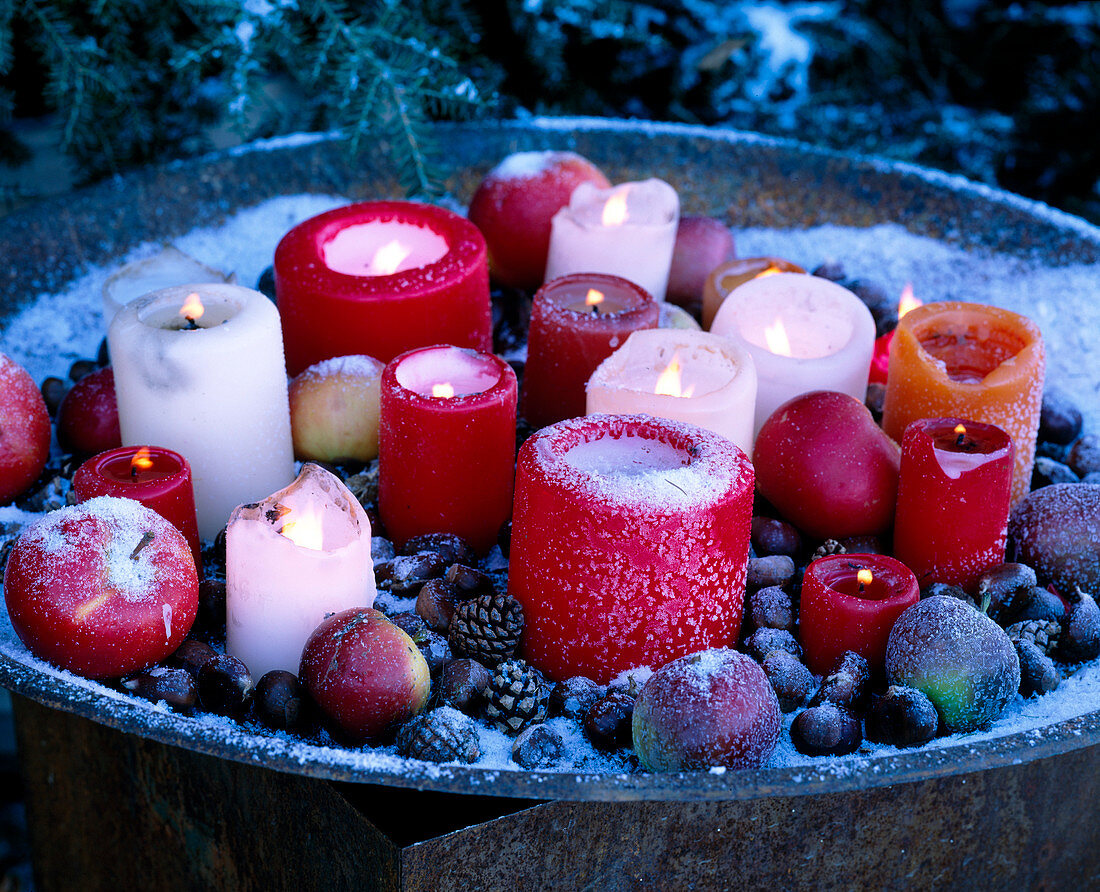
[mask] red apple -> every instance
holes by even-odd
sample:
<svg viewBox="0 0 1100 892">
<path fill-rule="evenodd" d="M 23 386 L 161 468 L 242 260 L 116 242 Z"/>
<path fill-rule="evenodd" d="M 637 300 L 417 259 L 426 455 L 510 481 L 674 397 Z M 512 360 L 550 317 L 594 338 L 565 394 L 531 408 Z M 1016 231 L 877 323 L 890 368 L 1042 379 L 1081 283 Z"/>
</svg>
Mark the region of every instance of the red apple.
<svg viewBox="0 0 1100 892">
<path fill-rule="evenodd" d="M 4 576 L 4 593 L 11 624 L 20 638 L 34 654 L 74 673 L 95 678 L 115 678 L 135 672 L 166 658 L 180 646 L 195 620 L 198 601 L 198 578 L 190 547 L 181 533 L 159 515 L 131 499 L 101 497 L 53 512 L 22 532 L 11 551 Z"/>
<path fill-rule="evenodd" d="M 666 296 L 670 302 L 686 306 L 701 304 L 705 282 L 710 273 L 721 264 L 736 257 L 734 239 L 730 229 L 721 221 L 707 216 L 685 215 L 679 219 Z"/>
<path fill-rule="evenodd" d="M 293 378 L 288 386 L 294 451 L 296 459 L 305 460 L 338 461 L 342 459 L 355 459 L 366 462 L 377 457 L 380 402 L 380 378 L 385 364 L 369 356 L 355 355 L 331 358 L 314 364 Z"/>
<path fill-rule="evenodd" d="M 633 717 L 633 740 L 636 753 L 647 768 L 659 771 L 679 771 L 720 766 L 737 769 L 759 767 L 768 761 L 778 741 L 782 719 L 777 695 L 762 668 L 748 656 L 728 648 L 716 648 L 676 659 L 658 670 L 644 685 L 635 703 Z"/>
<path fill-rule="evenodd" d="M 511 154 L 490 171 L 476 191 L 469 206 L 468 217 L 481 231 L 487 242 L 490 267 L 494 280 L 508 286 L 533 290 L 542 284 L 546 267 L 552 220 L 555 213 L 568 203 L 574 189 L 583 182 L 590 182 L 600 188 L 608 188 L 611 182 L 593 163 L 575 153 L 555 151 L 531 151 Z"/>
<path fill-rule="evenodd" d="M 61 446 L 74 453 L 91 455 L 122 446 L 112 368 L 106 367 L 85 376 L 75 383 L 62 400 L 58 414 L 58 438 Z"/>
<path fill-rule="evenodd" d="M 830 391 L 815 391 L 795 398 L 780 406 L 762 426 L 752 452 L 758 489 L 786 519 L 807 534 L 821 539 L 884 533 L 892 525 L 896 504 L 900 450 L 875 422 L 865 405 L 849 395 Z"/>
<path fill-rule="evenodd" d="M 6 503 L 26 490 L 40 475 L 48 459 L 51 433 L 50 418 L 39 388 L 24 368 L 0 352 L 0 504 Z"/>
<path fill-rule="evenodd" d="M 351 742 L 361 744 L 379 737 L 423 711 L 430 692 L 430 672 L 423 655 L 410 636 L 378 611 L 366 607 L 339 612 L 324 620 L 311 635 L 303 650 L 299 676 L 322 711 Z"/>
</svg>

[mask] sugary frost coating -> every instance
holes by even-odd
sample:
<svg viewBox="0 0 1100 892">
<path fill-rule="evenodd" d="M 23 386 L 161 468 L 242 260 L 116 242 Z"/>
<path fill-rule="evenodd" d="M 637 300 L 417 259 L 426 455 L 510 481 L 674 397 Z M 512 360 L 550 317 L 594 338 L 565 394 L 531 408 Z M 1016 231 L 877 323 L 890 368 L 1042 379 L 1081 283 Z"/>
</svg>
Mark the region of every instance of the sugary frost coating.
<svg viewBox="0 0 1100 892">
<path fill-rule="evenodd" d="M 1017 560 L 1034 568 L 1043 583 L 1052 582 L 1062 593 L 1071 594 L 1076 586 L 1100 598 L 1100 484 L 1057 484 L 1036 490 L 1017 506 L 1010 519 L 1009 532 Z"/>
</svg>

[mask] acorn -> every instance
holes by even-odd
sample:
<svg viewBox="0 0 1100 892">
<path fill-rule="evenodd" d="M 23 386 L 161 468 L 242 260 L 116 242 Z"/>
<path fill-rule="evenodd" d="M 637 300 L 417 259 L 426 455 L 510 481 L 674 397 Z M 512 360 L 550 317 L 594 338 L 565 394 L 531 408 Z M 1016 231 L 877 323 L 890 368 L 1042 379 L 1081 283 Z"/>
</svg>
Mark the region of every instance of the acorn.
<svg viewBox="0 0 1100 892">
<path fill-rule="evenodd" d="M 795 627 L 794 609 L 790 595 L 781 586 L 767 586 L 748 595 L 746 612 L 754 628 L 773 628 L 793 632 Z"/>
<path fill-rule="evenodd" d="M 446 635 L 455 611 L 455 601 L 459 595 L 459 589 L 455 584 L 444 579 L 428 580 L 421 588 L 416 601 L 416 612 L 433 631 Z"/>
<path fill-rule="evenodd" d="M 871 673 L 867 660 L 856 652 L 848 651 L 843 654 L 834 670 L 824 678 L 821 685 L 810 701 L 811 708 L 829 702 L 857 712 L 864 706 L 869 690 Z"/>
<path fill-rule="evenodd" d="M 1043 695 L 1057 689 L 1061 680 L 1060 674 L 1052 659 L 1031 641 L 1023 639 L 1013 641 L 1019 660 L 1021 677 L 1019 693 L 1027 698 L 1034 695 Z"/>
<path fill-rule="evenodd" d="M 219 654 L 214 660 L 204 664 L 199 671 L 199 694 L 202 707 L 208 711 L 221 714 L 238 714 L 244 711 L 248 704 L 253 691 L 253 679 L 246 665 L 240 660 L 232 656 Z"/>
<path fill-rule="evenodd" d="M 762 662 L 762 667 L 777 696 L 781 709 L 784 713 L 793 711 L 805 705 L 813 694 L 816 682 L 813 675 L 807 667 L 793 655 L 783 650 L 775 650 L 768 654 Z"/>
<path fill-rule="evenodd" d="M 469 599 L 494 590 L 492 578 L 487 574 L 473 567 L 458 563 L 453 563 L 446 571 L 443 578 L 455 587 L 457 599 Z"/>
<path fill-rule="evenodd" d="M 190 638 L 184 640 L 178 649 L 165 660 L 166 665 L 176 668 L 181 668 L 188 672 L 197 683 L 202 667 L 216 659 L 219 655 L 214 649 L 204 642 Z"/>
<path fill-rule="evenodd" d="M 99 367 L 98 363 L 94 360 L 88 359 L 78 359 L 72 363 L 69 369 L 68 376 L 73 383 L 77 383 L 83 378 L 96 371 Z"/>
<path fill-rule="evenodd" d="M 939 720 L 938 714 L 930 699 L 920 691 L 908 687 L 891 685 L 882 696 L 875 697 L 867 720 L 867 738 L 873 741 L 899 747 L 910 747 L 924 744 L 936 736 Z"/>
<path fill-rule="evenodd" d="M 979 579 L 977 589 L 979 603 L 988 616 L 1000 625 L 1005 625 L 1011 622 L 1019 611 L 1025 607 L 1030 597 L 1031 589 L 1037 582 L 1035 571 L 1029 566 L 1019 563 L 1005 563 L 989 569 Z"/>
<path fill-rule="evenodd" d="M 745 651 L 760 663 L 772 652 L 776 650 L 786 651 L 798 659 L 802 658 L 802 649 L 794 637 L 789 631 L 769 628 L 759 628 L 745 640 Z"/>
<path fill-rule="evenodd" d="M 794 577 L 795 567 L 793 559 L 788 555 L 777 555 L 753 558 L 748 559 L 746 582 L 747 589 L 751 591 L 768 586 L 784 586 Z"/>
<path fill-rule="evenodd" d="M 862 730 L 860 720 L 848 710 L 834 703 L 827 702 L 806 709 L 793 720 L 790 731 L 793 744 L 800 753 L 813 756 L 850 754 L 862 744 Z"/>
<path fill-rule="evenodd" d="M 296 675 L 288 671 L 275 669 L 265 673 L 256 684 L 252 700 L 254 715 L 265 726 L 274 730 L 297 730 L 308 724 L 308 694 Z"/>
<path fill-rule="evenodd" d="M 752 517 L 751 536 L 751 544 L 756 554 L 761 556 L 782 555 L 793 557 L 800 551 L 802 543 L 800 534 L 794 526 L 784 521 L 764 516 Z"/>
<path fill-rule="evenodd" d="M 1100 436 L 1089 434 L 1079 438 L 1074 444 L 1067 457 L 1067 463 L 1074 473 L 1080 477 L 1092 472 L 1100 471 Z"/>
<path fill-rule="evenodd" d="M 1021 611 L 1015 615 L 1014 620 L 1018 622 L 1033 620 L 1047 620 L 1059 622 L 1065 617 L 1066 609 L 1064 602 L 1055 594 L 1043 586 L 1035 585 L 1030 588 L 1027 602 Z"/>
<path fill-rule="evenodd" d="M 40 387 L 40 391 L 49 414 L 52 417 L 56 416 L 61 401 L 67 392 L 68 386 L 58 377 L 50 376 L 43 380 Z"/>
<path fill-rule="evenodd" d="M 483 701 L 485 692 L 492 678 L 492 673 L 484 666 L 475 660 L 467 658 L 453 659 L 443 667 L 437 691 L 440 700 L 468 714 L 473 714 Z"/>
<path fill-rule="evenodd" d="M 1040 417 L 1039 436 L 1041 440 L 1061 445 L 1069 445 L 1080 435 L 1083 425 L 1083 416 L 1075 404 L 1061 391 L 1055 388 L 1048 388 L 1043 393 Z"/>
<path fill-rule="evenodd" d="M 396 594 L 407 594 L 419 589 L 427 580 L 440 577 L 443 573 L 447 563 L 436 554 L 424 552 L 406 556 L 399 556 L 390 561 L 375 566 L 376 581 L 380 587 Z"/>
<path fill-rule="evenodd" d="M 1037 456 L 1034 461 L 1030 486 L 1032 490 L 1056 484 L 1067 483 L 1079 483 L 1079 477 L 1071 468 L 1061 462 L 1049 457 Z"/>
</svg>

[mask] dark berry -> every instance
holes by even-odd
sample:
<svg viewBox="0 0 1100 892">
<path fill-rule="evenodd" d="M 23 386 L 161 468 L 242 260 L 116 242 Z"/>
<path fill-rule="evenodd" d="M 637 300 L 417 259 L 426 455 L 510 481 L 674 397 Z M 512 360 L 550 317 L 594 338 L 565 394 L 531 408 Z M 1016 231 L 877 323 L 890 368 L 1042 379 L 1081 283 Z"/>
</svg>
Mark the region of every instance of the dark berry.
<svg viewBox="0 0 1100 892">
<path fill-rule="evenodd" d="M 764 556 L 748 560 L 746 585 L 749 590 L 770 586 L 782 586 L 788 584 L 795 574 L 795 567 L 793 559 L 788 555 L 777 555 Z"/>
<path fill-rule="evenodd" d="M 459 593 L 458 587 L 445 579 L 436 579 L 427 581 L 421 588 L 416 601 L 416 612 L 434 632 L 446 634 L 454 614 L 456 599 Z"/>
<path fill-rule="evenodd" d="M 412 555 L 420 553 L 430 553 L 436 555 L 447 565 L 455 563 L 473 563 L 476 559 L 476 554 L 468 542 L 462 537 L 452 533 L 432 533 L 416 536 L 406 541 L 401 550 L 401 555 Z"/>
<path fill-rule="evenodd" d="M 801 548 L 801 536 L 794 526 L 784 521 L 768 517 L 759 516 L 752 518 L 751 539 L 752 546 L 756 554 L 761 556 L 780 555 L 795 556 Z"/>
<path fill-rule="evenodd" d="M 1090 434 L 1082 437 L 1076 441 L 1069 453 L 1067 460 L 1069 467 L 1080 477 L 1092 472 L 1100 471 L 1100 436 Z"/>
<path fill-rule="evenodd" d="M 1042 695 L 1057 689 L 1062 678 L 1052 659 L 1031 641 L 1018 640 L 1013 642 L 1019 659 L 1021 680 L 1019 692 L 1023 696 Z"/>
<path fill-rule="evenodd" d="M 561 735 L 542 722 L 527 728 L 516 737 L 512 747 L 512 760 L 526 769 L 534 769 L 542 767 L 549 767 L 560 761 L 564 752 L 564 745 Z"/>
<path fill-rule="evenodd" d="M 593 703 L 585 715 L 583 725 L 586 734 L 597 749 L 608 751 L 632 745 L 632 722 L 635 703 L 635 698 L 622 691 L 611 691 Z"/>
<path fill-rule="evenodd" d="M 793 721 L 791 727 L 791 739 L 799 753 L 812 756 L 843 755 L 854 752 L 862 744 L 862 730 L 860 720 L 848 710 L 836 704 L 827 702 L 804 710 Z"/>
<path fill-rule="evenodd" d="M 1041 408 L 1039 434 L 1040 439 L 1062 445 L 1067 445 L 1080 435 L 1083 424 L 1082 413 L 1065 394 L 1059 390 L 1052 388 L 1044 391 Z"/>
<path fill-rule="evenodd" d="M 777 650 L 768 654 L 763 661 L 762 667 L 776 694 L 783 712 L 790 712 L 805 705 L 813 693 L 815 686 L 814 676 L 804 664 L 791 654 L 782 650 Z"/>
<path fill-rule="evenodd" d="M 867 722 L 867 738 L 873 741 L 899 747 L 908 747 L 921 745 L 936 737 L 939 717 L 934 705 L 921 691 L 901 686 L 890 686 L 882 696 L 875 698 Z"/>
<path fill-rule="evenodd" d="M 1061 483 L 1078 483 L 1079 479 L 1076 473 L 1069 467 L 1051 458 L 1037 457 L 1034 461 L 1031 480 L 1031 489 L 1038 489 L 1043 487 Z"/>
<path fill-rule="evenodd" d="M 240 660 L 229 655 L 218 655 L 215 659 L 202 665 L 199 674 L 199 693 L 202 706 L 205 710 L 221 714 L 238 714 L 246 708 L 253 691 L 253 679 L 246 665 Z"/>
<path fill-rule="evenodd" d="M 189 711 L 194 707 L 197 699 L 197 688 L 194 678 L 186 669 L 157 666 L 122 682 L 122 686 L 132 694 L 153 702 L 163 701 L 176 710 Z"/>
<path fill-rule="evenodd" d="M 484 694 L 492 678 L 492 673 L 483 665 L 473 659 L 463 658 L 450 661 L 444 666 L 439 683 L 438 695 L 441 700 L 465 713 L 472 714 L 483 701 Z"/>
<path fill-rule="evenodd" d="M 768 628 L 781 629 L 793 632 L 795 623 L 791 596 L 780 586 L 769 586 L 757 590 L 747 596 L 747 612 L 754 628 Z"/>
<path fill-rule="evenodd" d="M 787 652 L 799 659 L 802 657 L 801 647 L 789 631 L 769 628 L 759 628 L 745 640 L 745 650 L 758 662 L 762 662 L 772 651 L 781 650 Z"/>
<path fill-rule="evenodd" d="M 264 725 L 274 730 L 295 730 L 305 726 L 308 710 L 306 704 L 308 695 L 295 674 L 284 670 L 272 670 L 264 674 L 256 685 L 253 697 L 253 708 L 256 718 Z"/>
<path fill-rule="evenodd" d="M 820 687 L 809 702 L 812 707 L 828 702 L 843 706 L 850 710 L 859 711 L 862 707 L 869 692 L 870 678 L 870 668 L 866 659 L 857 653 L 849 651 L 843 654 L 836 668 L 824 678 Z"/>
<path fill-rule="evenodd" d="M 593 681 L 583 676 L 576 676 L 555 684 L 551 691 L 548 706 L 548 715 L 553 716 L 562 716 L 579 721 L 595 702 L 607 692 L 602 687 Z"/>
</svg>

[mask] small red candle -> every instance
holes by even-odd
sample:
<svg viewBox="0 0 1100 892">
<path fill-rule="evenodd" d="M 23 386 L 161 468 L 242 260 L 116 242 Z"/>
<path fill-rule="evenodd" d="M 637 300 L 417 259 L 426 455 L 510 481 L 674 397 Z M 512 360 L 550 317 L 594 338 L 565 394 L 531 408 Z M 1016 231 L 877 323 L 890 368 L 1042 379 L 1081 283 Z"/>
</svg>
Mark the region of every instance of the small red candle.
<svg viewBox="0 0 1100 892">
<path fill-rule="evenodd" d="M 79 502 L 102 496 L 130 498 L 153 510 L 170 522 L 182 533 L 189 543 L 200 577 L 202 573 L 201 547 L 198 532 L 190 466 L 181 454 L 168 449 L 154 446 L 125 446 L 98 454 L 82 464 L 73 477 L 73 490 Z"/>
<path fill-rule="evenodd" d="M 954 418 L 916 420 L 907 427 L 903 437 L 894 538 L 894 555 L 913 570 L 922 586 L 935 581 L 971 588 L 983 571 L 1004 561 L 1015 457 L 1012 439 L 998 426 Z"/>
<path fill-rule="evenodd" d="M 483 350 L 491 349 L 491 316 L 486 242 L 478 229 L 466 219 L 442 208 L 409 202 L 383 201 L 356 204 L 326 212 L 297 225 L 282 238 L 275 252 L 274 272 L 288 371 L 293 376 L 318 361 L 341 355 L 366 354 L 385 362 L 412 348 L 442 343 Z"/>
<path fill-rule="evenodd" d="M 886 555 L 858 554 L 835 554 L 811 562 L 804 575 L 801 591 L 799 627 L 807 665 L 815 674 L 824 675 L 834 669 L 843 653 L 852 650 L 867 659 L 873 672 L 882 670 L 889 633 L 898 616 L 907 608 L 919 600 L 919 587 L 912 571 L 899 561 Z"/>
<path fill-rule="evenodd" d="M 741 619 L 755 474 L 748 459 L 730 440 L 692 425 L 647 415 L 593 415 L 552 424 L 526 441 L 519 454 L 510 556 L 509 590 L 525 611 L 524 656 L 556 681 L 580 674 L 605 684 L 622 671 L 638 666 L 659 667 L 674 658 L 712 647 L 729 646 L 737 639 Z"/>
<path fill-rule="evenodd" d="M 413 536 L 434 532 L 452 532 L 466 538 L 477 551 L 485 554 L 497 540 L 499 530 L 511 513 L 514 475 L 517 380 L 512 368 L 497 356 L 446 345 L 405 352 L 390 362 L 383 372 L 381 382 L 379 448 L 379 513 L 390 537 L 399 546 Z"/>
<path fill-rule="evenodd" d="M 625 342 L 630 333 L 636 330 L 657 328 L 660 308 L 652 296 L 638 285 L 617 276 L 593 273 L 581 273 L 561 277 L 545 284 L 535 296 L 532 307 L 521 406 L 521 415 L 536 428 L 568 418 L 584 416 L 586 407 L 585 385 L 599 364 Z"/>
</svg>

